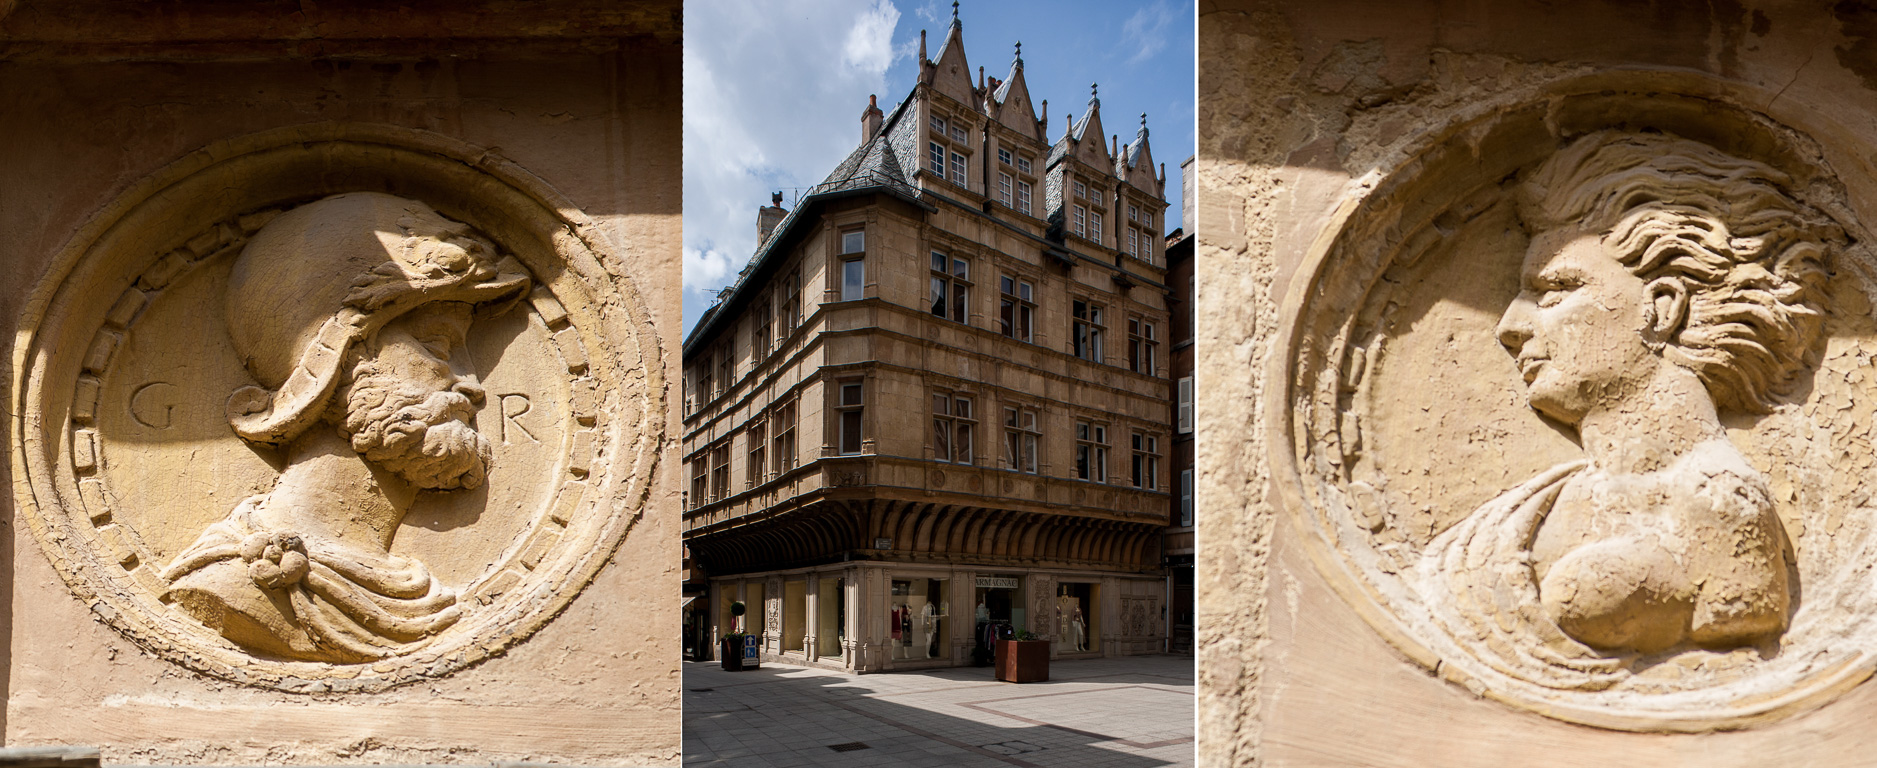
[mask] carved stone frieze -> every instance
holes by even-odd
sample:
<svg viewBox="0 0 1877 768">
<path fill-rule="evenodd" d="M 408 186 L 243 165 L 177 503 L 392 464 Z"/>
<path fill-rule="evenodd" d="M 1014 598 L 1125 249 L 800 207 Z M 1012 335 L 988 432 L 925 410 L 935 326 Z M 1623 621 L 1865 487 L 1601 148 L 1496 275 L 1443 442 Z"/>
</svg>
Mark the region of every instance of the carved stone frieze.
<svg viewBox="0 0 1877 768">
<path fill-rule="evenodd" d="M 1749 110 L 1709 99 L 1607 91 L 1560 95 L 1545 106 L 1510 105 L 1441 136 L 1347 204 L 1291 294 L 1282 391 L 1273 395 L 1279 444 L 1294 446 L 1285 503 L 1315 535 L 1327 577 L 1377 629 L 1416 661 L 1475 693 L 1569 720 L 1612 728 L 1686 730 L 1738 727 L 1814 706 L 1870 674 L 1877 645 L 1877 590 L 1863 575 L 1877 556 L 1870 474 L 1877 383 L 1868 363 L 1877 350 L 1870 300 L 1877 260 L 1838 180 L 1811 139 Z"/>
<path fill-rule="evenodd" d="M 664 421 L 656 349 L 630 281 L 607 270 L 605 253 L 615 246 L 547 186 L 482 150 L 418 131 L 317 124 L 233 139 L 180 161 L 128 192 L 76 237 L 34 295 L 16 352 L 14 394 L 34 426 L 17 435 L 18 502 L 34 534 L 72 590 L 106 622 L 164 658 L 238 682 L 295 691 L 367 691 L 444 674 L 498 653 L 552 619 L 586 584 L 629 530 L 645 497 Z M 76 347 L 84 356 L 42 354 Z"/>
</svg>

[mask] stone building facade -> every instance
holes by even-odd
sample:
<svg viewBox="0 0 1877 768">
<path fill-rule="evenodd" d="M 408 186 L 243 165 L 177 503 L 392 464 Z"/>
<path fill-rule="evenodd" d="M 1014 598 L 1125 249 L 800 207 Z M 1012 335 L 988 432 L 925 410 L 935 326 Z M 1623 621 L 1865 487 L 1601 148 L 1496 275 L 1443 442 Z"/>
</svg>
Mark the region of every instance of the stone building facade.
<svg viewBox="0 0 1877 768">
<path fill-rule="evenodd" d="M 1171 311 L 1169 321 L 1170 374 L 1174 382 L 1174 405 L 1170 460 L 1173 496 L 1170 523 L 1163 541 L 1162 554 L 1167 573 L 1169 603 L 1167 613 L 1168 652 L 1191 654 L 1194 649 L 1195 623 L 1194 580 L 1197 549 L 1194 473 L 1194 436 L 1197 417 L 1194 345 L 1195 312 L 1194 249 L 1197 238 L 1194 228 L 1192 191 L 1194 156 L 1181 163 L 1182 199 L 1182 226 L 1166 236 L 1166 256 Z"/>
<path fill-rule="evenodd" d="M 762 656 L 862 672 L 970 664 L 984 624 L 1004 623 L 1053 641 L 1056 656 L 1132 654 L 1163 649 L 1165 588 L 1159 550 L 1175 479 L 1169 468 L 1171 392 L 1166 344 L 1169 318 L 1163 237 L 1165 170 L 1153 163 L 1145 121 L 1125 148 L 1104 133 L 1099 99 L 1053 135 L 1027 89 L 1020 50 L 1005 78 L 972 78 L 956 16 L 934 60 L 921 48 L 918 84 L 889 115 L 871 104 L 861 115 L 860 147 L 790 211 L 771 205 L 760 217 L 764 240 L 738 281 L 702 319 L 685 344 L 684 457 L 689 486 L 684 536 L 694 562 L 711 580 L 706 615 L 713 639 L 738 629 L 761 636 Z M 737 600 L 749 606 L 744 626 L 733 624 L 728 607 Z"/>
</svg>

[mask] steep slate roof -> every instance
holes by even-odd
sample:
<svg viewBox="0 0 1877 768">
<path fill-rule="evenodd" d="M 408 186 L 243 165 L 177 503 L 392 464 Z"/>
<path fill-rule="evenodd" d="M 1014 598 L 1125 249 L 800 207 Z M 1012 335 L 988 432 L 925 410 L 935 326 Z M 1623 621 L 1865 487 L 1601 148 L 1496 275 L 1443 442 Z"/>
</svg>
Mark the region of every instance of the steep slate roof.
<svg viewBox="0 0 1877 768">
<path fill-rule="evenodd" d="M 694 353 L 693 343 L 717 334 L 720 318 L 734 306 L 747 302 L 746 291 L 766 279 L 772 260 L 791 230 L 822 199 L 879 191 L 931 210 L 907 172 L 920 168 L 919 121 L 909 115 L 918 86 L 885 117 L 878 133 L 853 151 L 823 180 L 798 201 L 754 254 L 724 298 L 707 310 L 684 342 L 684 356 Z M 1110 161 L 1119 180 L 1154 194 L 1161 185 L 1151 167 L 1144 116 L 1136 139 L 1117 157 L 1109 158 L 1109 145 L 1101 140 L 1100 100 L 1093 85 L 1087 109 L 1052 146 L 1043 162 L 1042 197 L 1050 225 L 1061 226 L 1064 172 L 1056 165 L 1072 152 L 1084 146 L 1083 137 L 1094 125 L 1094 145 L 1088 149 L 1095 159 Z M 1048 126 L 1035 115 L 1024 79 L 1020 43 L 1008 78 L 987 94 L 971 85 L 964 53 L 962 26 L 954 3 L 953 18 L 937 61 L 925 61 L 922 34 L 921 47 L 922 71 L 932 74 L 932 87 L 1001 121 L 1002 108 L 1016 87 L 1027 114 L 1019 117 L 1033 121 L 1037 139 L 1048 142 Z M 968 93 L 972 97 L 988 96 L 996 108 L 972 98 L 960 98 Z M 1135 181 L 1145 172 L 1146 184 Z"/>
<path fill-rule="evenodd" d="M 917 121 L 907 117 L 913 99 L 905 99 L 883 120 L 881 129 L 874 137 L 858 147 L 819 184 L 812 188 L 783 219 L 741 272 L 725 298 L 708 309 L 684 341 L 684 353 L 693 352 L 692 343 L 715 333 L 718 318 L 727 308 L 743 299 L 745 292 L 785 241 L 790 230 L 822 199 L 870 191 L 883 191 L 924 207 L 929 205 L 918 200 L 918 191 L 908 180 L 904 168 L 916 166 Z"/>
</svg>

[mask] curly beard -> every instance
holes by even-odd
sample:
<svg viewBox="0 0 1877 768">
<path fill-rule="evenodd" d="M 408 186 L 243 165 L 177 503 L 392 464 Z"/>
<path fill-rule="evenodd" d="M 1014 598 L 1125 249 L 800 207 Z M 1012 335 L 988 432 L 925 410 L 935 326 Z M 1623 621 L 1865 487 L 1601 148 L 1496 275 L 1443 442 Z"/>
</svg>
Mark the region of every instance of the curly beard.
<svg viewBox="0 0 1877 768">
<path fill-rule="evenodd" d="M 436 391 L 415 387 L 395 377 L 379 374 L 368 364 L 360 367 L 345 392 L 346 413 L 340 427 L 358 454 L 419 487 L 432 490 L 473 489 L 483 484 L 492 455 L 492 443 L 468 424 L 476 409 L 468 397 L 455 391 Z"/>
</svg>

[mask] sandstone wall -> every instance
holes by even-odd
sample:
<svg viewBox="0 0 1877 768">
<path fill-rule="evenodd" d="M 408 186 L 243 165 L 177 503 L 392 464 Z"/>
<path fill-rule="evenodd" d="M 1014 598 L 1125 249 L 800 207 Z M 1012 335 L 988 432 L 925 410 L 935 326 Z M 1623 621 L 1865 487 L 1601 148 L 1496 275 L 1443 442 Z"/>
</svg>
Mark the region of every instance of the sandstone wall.
<svg viewBox="0 0 1877 768">
<path fill-rule="evenodd" d="M 591 765 L 676 764 L 679 758 L 678 529 L 680 479 L 664 448 L 679 428 L 666 373 L 678 371 L 680 199 L 680 11 L 678 3 L 415 4 L 393 8 L 373 3 L 159 6 L 24 2 L 0 7 L 0 324 L 17 346 L 6 362 L 8 493 L 0 512 L 13 526 L 0 545 L 6 745 L 97 744 L 107 762 L 141 764 L 485 763 L 507 759 Z M 121 571 L 85 587 L 87 575 L 129 564 L 87 560 L 105 547 L 47 521 L 74 479 L 21 453 L 62 414 L 44 414 L 25 381 L 85 349 L 29 347 L 48 327 L 108 306 L 142 274 L 82 286 L 96 254 L 81 247 L 115 219 L 199 195 L 136 234 L 148 244 L 115 251 L 156 264 L 172 246 L 212 271 L 218 258 L 181 245 L 191 207 L 241 209 L 248 197 L 287 206 L 355 187 L 420 198 L 523 256 L 536 293 L 509 316 L 515 340 L 481 368 L 492 392 L 477 424 L 498 446 L 488 495 L 528 477 L 570 476 L 568 509 L 524 513 L 513 529 L 477 535 L 503 513 L 444 511 L 407 518 L 399 546 L 430 547 L 431 571 L 463 593 L 466 626 L 483 610 L 510 610 L 517 618 L 410 673 L 384 671 L 398 664 L 242 661 L 235 645 L 154 606 L 144 630 L 122 605 L 159 606 Z M 166 519 L 193 532 L 235 506 L 242 494 L 186 491 L 217 451 L 247 452 L 216 416 L 198 442 L 129 447 L 105 434 L 96 470 L 81 458 L 78 472 L 143 471 L 147 486 L 112 488 L 113 521 L 145 559 L 164 551 Z M 221 338 L 144 327 L 160 306 L 155 298 L 141 320 L 113 337 L 176 365 L 214 365 Z M 572 372 L 522 374 L 564 402 L 531 425 L 488 367 L 555 358 Z M 263 146 L 316 159 L 251 181 L 225 162 Z M 217 305 L 167 310 L 220 329 Z M 556 538 L 593 543 L 595 555 L 557 554 Z M 505 453 L 507 444 L 546 444 L 545 454 Z M 188 186 L 216 173 L 224 194 Z M 512 562 L 513 582 L 478 569 Z M 219 230 L 221 241 L 253 234 L 239 223 Z M 61 282 L 88 298 L 70 302 L 52 289 Z M 287 458 L 255 449 L 276 471 Z M 136 422 L 169 424 L 145 409 Z"/>
<path fill-rule="evenodd" d="M 1862 723 L 1877 706 L 1862 629 L 1861 543 L 1867 526 L 1869 263 L 1859 232 L 1873 220 L 1871 133 L 1877 113 L 1871 15 L 1846 3 L 1830 8 L 1773 3 L 1206 2 L 1199 5 L 1199 271 L 1198 422 L 1200 764 L 1205 765 L 1696 765 L 1857 765 L 1871 746 Z M 1699 647 L 1602 649 L 1581 658 L 1621 667 L 1596 690 L 1557 683 L 1525 688 L 1511 665 L 1477 673 L 1464 649 L 1411 584 L 1421 553 L 1439 546 L 1437 535 L 1527 478 L 1584 454 L 1577 423 L 1536 416 L 1499 322 L 1521 291 L 1519 264 L 1535 228 L 1516 213 L 1515 187 L 1561 146 L 1598 131 L 1679 136 L 1777 169 L 1789 194 L 1845 231 L 1817 296 L 1824 327 L 1792 389 L 1765 414 L 1719 410 L 1726 435 L 1763 479 L 1784 536 L 1793 586 L 1778 629 Z M 1780 679 L 1773 671 L 1828 634 L 1804 674 Z M 1494 611 L 1506 633 L 1526 606 L 1505 591 Z"/>
</svg>

